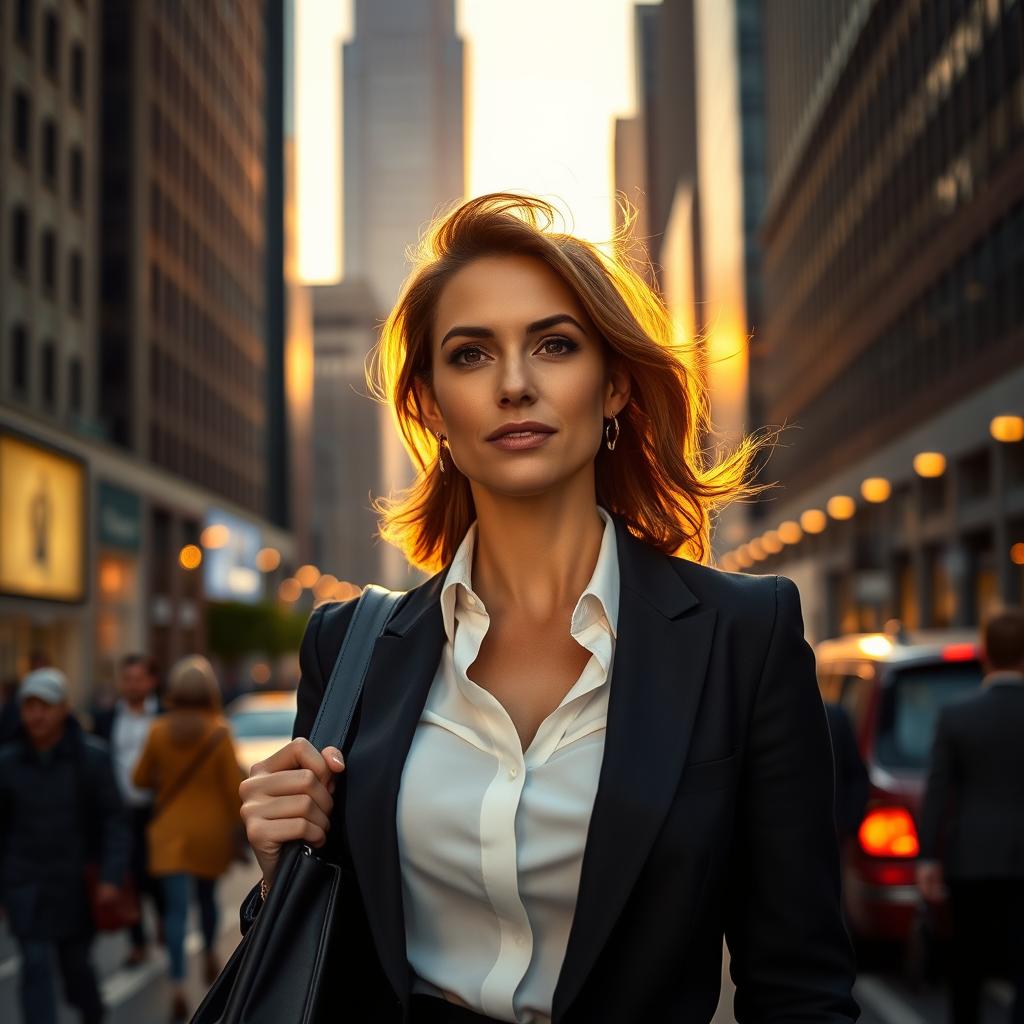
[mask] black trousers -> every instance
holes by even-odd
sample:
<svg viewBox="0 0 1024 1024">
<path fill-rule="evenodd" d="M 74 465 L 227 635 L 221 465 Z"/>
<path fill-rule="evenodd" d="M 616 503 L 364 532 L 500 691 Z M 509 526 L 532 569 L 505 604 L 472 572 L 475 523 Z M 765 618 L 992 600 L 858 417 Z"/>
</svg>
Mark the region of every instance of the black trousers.
<svg viewBox="0 0 1024 1024">
<path fill-rule="evenodd" d="M 131 871 L 141 899 L 147 895 L 153 902 L 158 917 L 162 922 L 165 912 L 165 901 L 163 888 L 159 881 L 151 876 L 148 869 L 148 846 L 146 830 L 152 815 L 151 804 L 139 807 L 131 807 L 130 812 L 132 839 Z M 139 921 L 129 929 L 132 946 L 140 947 L 147 944 L 147 937 L 143 917 L 140 913 Z"/>
<path fill-rule="evenodd" d="M 424 994 L 417 993 L 412 996 L 410 1006 L 410 1024 L 505 1024 L 495 1018 L 477 1013 L 444 999 Z"/>
<path fill-rule="evenodd" d="M 83 1024 L 99 1024 L 105 1014 L 91 957 L 92 936 L 48 940 L 18 938 L 22 962 L 19 980 L 19 993 L 23 1024 L 57 1024 L 59 1017 L 55 979 L 54 960 L 59 969 L 67 1001 L 80 1012 Z"/>
<path fill-rule="evenodd" d="M 953 931 L 950 972 L 950 992 L 953 1024 L 979 1024 L 982 987 L 986 978 L 1003 974 L 1016 988 L 1016 998 L 1011 1017 L 1012 1024 L 1024 1024 L 1024 878 L 1000 880 L 948 880 Z"/>
</svg>

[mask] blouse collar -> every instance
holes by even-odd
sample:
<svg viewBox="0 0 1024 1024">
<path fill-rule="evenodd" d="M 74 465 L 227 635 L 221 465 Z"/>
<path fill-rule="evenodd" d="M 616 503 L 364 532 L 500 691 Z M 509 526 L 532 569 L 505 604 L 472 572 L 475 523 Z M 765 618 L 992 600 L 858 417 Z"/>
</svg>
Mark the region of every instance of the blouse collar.
<svg viewBox="0 0 1024 1024">
<path fill-rule="evenodd" d="M 619 601 L 619 572 L 617 544 L 614 520 L 602 506 L 596 508 L 605 525 L 597 561 L 590 579 L 579 599 L 573 612 L 571 630 L 574 635 L 589 626 L 604 619 L 613 637 L 617 636 L 617 625 Z M 456 604 L 476 610 L 484 610 L 483 602 L 472 588 L 471 574 L 478 522 L 473 521 L 454 555 L 442 588 L 440 600 L 445 631 L 449 642 L 454 642 Z"/>
</svg>

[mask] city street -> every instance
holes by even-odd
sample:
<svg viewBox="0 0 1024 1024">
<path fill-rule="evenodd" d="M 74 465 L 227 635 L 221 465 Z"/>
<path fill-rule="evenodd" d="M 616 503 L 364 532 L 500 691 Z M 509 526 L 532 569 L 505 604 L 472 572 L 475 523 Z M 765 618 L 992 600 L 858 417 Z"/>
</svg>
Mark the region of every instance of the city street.
<svg viewBox="0 0 1024 1024">
<path fill-rule="evenodd" d="M 110 1012 L 108 1024 L 161 1024 L 167 1017 L 166 956 L 158 951 L 141 967 L 128 969 L 120 966 L 128 947 L 124 936 L 104 936 L 98 940 L 93 954 L 101 975 L 104 998 Z M 862 1010 L 860 1024 L 942 1024 L 946 1019 L 946 1003 L 940 991 L 914 992 L 897 974 L 869 973 L 861 975 L 854 991 Z M 223 961 L 230 954 L 238 938 L 237 912 L 240 901 L 257 877 L 254 866 L 237 866 L 220 883 L 218 895 L 222 912 L 218 951 Z M 4 926 L 0 924 L 0 1021 L 18 1021 L 16 947 Z M 1012 991 L 1004 983 L 989 984 L 982 1024 L 1007 1024 Z M 199 956 L 201 945 L 197 922 L 193 919 L 188 940 L 190 994 L 196 1006 L 203 993 Z M 723 958 L 722 1002 L 712 1024 L 735 1024 L 732 1009 L 733 990 L 728 974 L 728 953 Z M 61 1024 L 77 1024 L 76 1014 L 65 1006 L 60 1017 Z"/>
<path fill-rule="evenodd" d="M 94 960 L 100 973 L 103 996 L 109 1011 L 108 1024 L 162 1024 L 168 1017 L 167 959 L 162 949 L 153 951 L 149 961 L 135 969 L 120 966 L 128 950 L 127 938 L 121 934 L 99 937 L 94 948 Z M 218 951 L 222 961 L 231 953 L 238 939 L 238 908 L 242 898 L 258 877 L 257 868 L 253 865 L 235 865 L 219 884 L 218 899 L 222 913 L 220 921 Z M 0 1021 L 13 1023 L 19 1020 L 17 996 L 17 958 L 16 945 L 4 925 L 0 923 Z M 201 942 L 197 919 L 193 913 L 186 945 L 189 959 L 189 986 L 193 1010 L 204 992 L 201 977 Z M 60 1014 L 60 1024 L 77 1024 L 79 1017 L 65 1005 Z"/>
</svg>

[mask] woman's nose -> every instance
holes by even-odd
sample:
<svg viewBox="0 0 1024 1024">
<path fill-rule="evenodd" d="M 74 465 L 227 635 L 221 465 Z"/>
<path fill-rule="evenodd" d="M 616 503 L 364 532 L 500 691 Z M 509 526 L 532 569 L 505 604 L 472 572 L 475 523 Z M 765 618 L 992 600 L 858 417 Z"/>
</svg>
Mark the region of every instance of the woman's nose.
<svg viewBox="0 0 1024 1024">
<path fill-rule="evenodd" d="M 535 396 L 536 390 L 527 370 L 521 360 L 509 360 L 503 364 L 502 371 L 499 381 L 499 399 L 501 406 L 516 405 L 532 402 Z"/>
</svg>

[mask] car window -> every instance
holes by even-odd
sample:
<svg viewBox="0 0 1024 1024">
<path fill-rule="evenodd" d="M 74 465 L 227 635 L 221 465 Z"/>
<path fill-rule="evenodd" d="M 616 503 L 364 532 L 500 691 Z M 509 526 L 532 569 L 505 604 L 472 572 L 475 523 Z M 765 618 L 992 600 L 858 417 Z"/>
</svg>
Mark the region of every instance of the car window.
<svg viewBox="0 0 1024 1024">
<path fill-rule="evenodd" d="M 228 720 L 233 733 L 236 739 L 246 739 L 285 736 L 290 737 L 295 717 L 295 711 L 287 709 L 268 709 L 270 710 L 241 711 L 230 716 Z"/>
<path fill-rule="evenodd" d="M 939 711 L 946 705 L 968 695 L 979 687 L 983 675 L 980 661 L 963 661 L 959 662 L 941 662 L 902 669 L 895 673 L 883 696 L 875 752 L 878 762 L 884 766 L 897 769 L 924 770 L 927 766 Z"/>
</svg>

